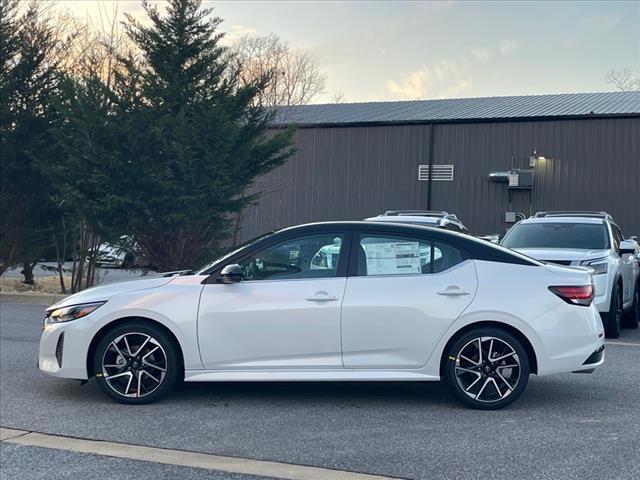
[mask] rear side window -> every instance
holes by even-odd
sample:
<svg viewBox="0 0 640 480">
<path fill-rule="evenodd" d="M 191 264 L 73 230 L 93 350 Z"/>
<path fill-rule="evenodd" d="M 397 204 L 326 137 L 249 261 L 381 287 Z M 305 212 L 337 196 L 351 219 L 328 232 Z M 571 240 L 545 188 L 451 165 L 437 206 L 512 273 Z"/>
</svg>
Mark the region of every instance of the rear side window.
<svg viewBox="0 0 640 480">
<path fill-rule="evenodd" d="M 541 222 L 541 223 L 518 224 L 511 228 L 500 245 L 510 248 L 563 248 L 586 249 L 609 249 L 609 239 L 606 224 L 581 223 Z"/>
<path fill-rule="evenodd" d="M 360 236 L 357 275 L 362 276 L 401 275 L 415 275 L 439 273 L 463 261 L 464 257 L 461 251 L 447 244 L 427 240 L 404 237 L 384 236 Z"/>
</svg>

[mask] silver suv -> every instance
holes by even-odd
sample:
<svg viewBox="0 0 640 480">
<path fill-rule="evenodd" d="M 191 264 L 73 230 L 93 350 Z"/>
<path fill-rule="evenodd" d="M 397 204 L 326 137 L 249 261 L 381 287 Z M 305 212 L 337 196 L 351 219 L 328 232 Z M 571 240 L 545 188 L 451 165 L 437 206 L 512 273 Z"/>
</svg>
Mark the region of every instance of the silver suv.
<svg viewBox="0 0 640 480">
<path fill-rule="evenodd" d="M 420 225 L 449 230 L 462 233 L 469 234 L 468 230 L 460 220 L 454 214 L 450 214 L 445 211 L 413 210 L 389 210 L 375 217 L 366 218 L 365 221 L 388 222 Z"/>
<path fill-rule="evenodd" d="M 619 228 L 606 212 L 559 211 L 557 212 L 539 212 L 534 216 L 519 222 L 510 229 L 500 243 L 503 246 L 513 249 L 538 260 L 561 265 L 589 267 L 592 269 L 595 292 L 594 303 L 601 314 L 607 337 L 618 338 L 623 323 L 632 328 L 637 328 L 640 320 L 640 265 L 638 261 L 638 243 L 633 239 L 625 240 Z"/>
</svg>

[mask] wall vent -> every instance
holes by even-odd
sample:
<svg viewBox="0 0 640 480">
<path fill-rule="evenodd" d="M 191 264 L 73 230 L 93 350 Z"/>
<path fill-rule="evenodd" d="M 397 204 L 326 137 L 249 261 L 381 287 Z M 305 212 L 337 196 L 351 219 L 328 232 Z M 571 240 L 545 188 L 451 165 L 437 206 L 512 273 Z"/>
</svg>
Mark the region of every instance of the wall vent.
<svg viewBox="0 0 640 480">
<path fill-rule="evenodd" d="M 453 181 L 454 175 L 454 165 L 433 165 L 432 181 Z M 419 165 L 418 172 L 418 181 L 429 181 L 429 165 Z"/>
</svg>

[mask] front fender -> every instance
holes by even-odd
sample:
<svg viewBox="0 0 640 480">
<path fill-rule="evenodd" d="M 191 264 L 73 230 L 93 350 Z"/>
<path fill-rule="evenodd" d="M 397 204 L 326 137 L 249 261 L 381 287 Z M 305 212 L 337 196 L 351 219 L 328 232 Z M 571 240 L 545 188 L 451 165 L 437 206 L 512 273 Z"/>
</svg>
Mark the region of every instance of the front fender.
<svg viewBox="0 0 640 480">
<path fill-rule="evenodd" d="M 185 370 L 196 370 L 204 368 L 200 358 L 197 340 L 197 316 L 200 293 L 203 287 L 197 277 L 184 277 L 159 288 L 142 292 L 131 292 L 118 295 L 112 298 L 103 306 L 94 312 L 99 315 L 91 322 L 81 323 L 82 319 L 78 321 L 78 328 L 84 330 L 82 335 L 89 340 L 82 343 L 83 349 L 81 353 L 83 358 L 87 359 L 91 342 L 108 327 L 115 322 L 127 318 L 143 318 L 159 323 L 168 329 L 177 340 L 183 353 L 184 366 Z"/>
</svg>

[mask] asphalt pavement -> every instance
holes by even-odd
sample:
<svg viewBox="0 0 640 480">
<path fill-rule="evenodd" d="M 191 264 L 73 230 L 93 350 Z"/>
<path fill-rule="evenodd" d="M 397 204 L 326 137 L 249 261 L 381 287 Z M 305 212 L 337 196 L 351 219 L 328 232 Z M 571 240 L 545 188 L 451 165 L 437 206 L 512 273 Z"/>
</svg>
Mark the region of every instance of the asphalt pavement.
<svg viewBox="0 0 640 480">
<path fill-rule="evenodd" d="M 138 480 L 142 478 L 148 479 L 185 480 L 264 480 L 264 477 L 256 477 L 212 471 L 203 469 L 169 466 L 150 462 L 134 461 L 95 455 L 2 443 L 0 447 L 0 479 L 23 480 L 49 480 L 53 478 L 57 480 L 99 479 Z"/>
<path fill-rule="evenodd" d="M 83 387 L 76 381 L 53 378 L 40 373 L 36 368 L 38 340 L 41 331 L 43 307 L 31 305 L 1 304 L 0 309 L 0 426 L 77 437 L 322 467 L 412 479 L 635 479 L 640 478 L 640 387 L 640 331 L 625 330 L 616 343 L 607 345 L 605 365 L 592 374 L 565 374 L 538 378 L 533 375 L 525 393 L 515 404 L 505 410 L 482 412 L 468 409 L 456 402 L 443 385 L 436 383 L 264 383 L 184 384 L 171 396 L 156 404 L 135 407 L 116 404 L 107 399 L 92 380 Z M 74 478 L 127 478 L 126 470 L 144 467 L 145 477 L 153 475 L 154 464 L 101 457 L 86 461 L 87 455 L 3 444 L 1 474 L 12 473 L 5 478 L 45 478 L 48 466 L 74 469 Z M 172 477 L 199 478 L 199 469 L 186 469 Z M 207 478 L 252 478 L 245 476 L 216 476 L 210 473 Z M 19 476 L 22 469 L 29 467 L 28 476 Z"/>
</svg>

